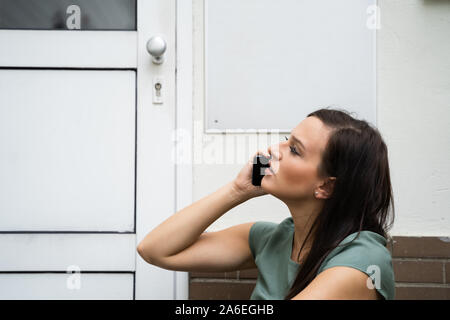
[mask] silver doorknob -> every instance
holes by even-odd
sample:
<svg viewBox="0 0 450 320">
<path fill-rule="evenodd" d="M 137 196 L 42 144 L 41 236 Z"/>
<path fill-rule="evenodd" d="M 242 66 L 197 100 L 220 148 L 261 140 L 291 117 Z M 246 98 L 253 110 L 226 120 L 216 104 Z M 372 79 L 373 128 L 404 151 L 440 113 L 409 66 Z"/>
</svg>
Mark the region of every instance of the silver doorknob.
<svg viewBox="0 0 450 320">
<path fill-rule="evenodd" d="M 152 59 L 153 63 L 157 64 L 161 64 L 164 60 L 164 51 L 165 53 L 167 47 L 166 42 L 162 37 L 158 36 L 154 36 L 148 40 L 146 46 L 147 50 L 152 57 Z"/>
</svg>

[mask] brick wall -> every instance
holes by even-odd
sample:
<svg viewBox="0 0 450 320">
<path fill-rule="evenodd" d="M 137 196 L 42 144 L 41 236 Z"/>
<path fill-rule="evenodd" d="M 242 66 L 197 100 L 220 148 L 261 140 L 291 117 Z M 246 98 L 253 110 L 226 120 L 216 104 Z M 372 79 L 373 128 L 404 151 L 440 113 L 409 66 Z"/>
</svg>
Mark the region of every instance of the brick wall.
<svg viewBox="0 0 450 320">
<path fill-rule="evenodd" d="M 393 237 L 392 249 L 393 264 L 396 282 L 396 299 L 450 299 L 450 238 L 426 237 Z"/>
<path fill-rule="evenodd" d="M 396 285 L 396 299 L 429 299 L 450 300 L 450 238 L 428 237 L 393 237 L 393 241 L 388 243 L 388 248 L 392 254 Z M 202 299 L 224 300 L 233 299 L 248 300 L 256 283 L 257 269 L 220 273 L 206 273 L 195 272 L 189 273 L 189 299 L 195 300 Z"/>
</svg>

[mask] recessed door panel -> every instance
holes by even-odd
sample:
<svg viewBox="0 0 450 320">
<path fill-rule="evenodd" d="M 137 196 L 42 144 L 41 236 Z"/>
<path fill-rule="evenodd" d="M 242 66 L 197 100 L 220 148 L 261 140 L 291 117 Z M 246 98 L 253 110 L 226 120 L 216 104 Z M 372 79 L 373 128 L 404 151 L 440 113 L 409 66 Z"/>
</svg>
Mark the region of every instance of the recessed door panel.
<svg viewBox="0 0 450 320">
<path fill-rule="evenodd" d="M 135 72 L 124 70 L 16 70 L 2 69 L 0 73 L 0 88 L 5 94 L 0 95 L 0 231 L 40 230 L 53 231 L 134 231 L 135 153 Z"/>
<path fill-rule="evenodd" d="M 134 273 L 75 273 L 71 274 L 67 273 L 11 273 L 9 274 L 0 274 L 0 299 L 17 300 L 17 299 L 30 300 L 69 300 L 74 299 L 88 300 L 92 299 L 107 300 L 133 300 Z"/>
<path fill-rule="evenodd" d="M 14 234 L 0 234 L 0 272 L 23 271 L 65 271 L 78 269 L 82 271 L 135 271 L 136 249 L 136 234 L 104 234 L 100 233 L 94 234 L 77 233 L 67 234 L 60 233 L 56 234 L 44 234 L 38 233 Z"/>
</svg>

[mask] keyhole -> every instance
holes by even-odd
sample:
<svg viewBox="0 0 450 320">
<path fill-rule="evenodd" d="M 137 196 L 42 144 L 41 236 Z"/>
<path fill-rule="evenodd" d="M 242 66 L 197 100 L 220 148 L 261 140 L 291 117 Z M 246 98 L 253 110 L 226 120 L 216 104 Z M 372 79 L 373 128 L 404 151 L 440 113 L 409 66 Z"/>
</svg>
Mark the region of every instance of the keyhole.
<svg viewBox="0 0 450 320">
<path fill-rule="evenodd" d="M 155 84 L 156 94 L 159 98 L 161 96 L 161 92 L 160 90 L 162 86 L 161 87 L 161 82 L 160 84 L 159 82 Z"/>
</svg>

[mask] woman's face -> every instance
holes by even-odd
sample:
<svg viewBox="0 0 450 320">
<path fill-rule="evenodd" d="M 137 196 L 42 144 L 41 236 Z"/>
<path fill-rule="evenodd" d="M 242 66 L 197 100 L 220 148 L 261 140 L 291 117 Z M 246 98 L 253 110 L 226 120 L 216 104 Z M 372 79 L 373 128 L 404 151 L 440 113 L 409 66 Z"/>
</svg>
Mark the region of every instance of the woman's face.
<svg viewBox="0 0 450 320">
<path fill-rule="evenodd" d="M 275 174 L 269 175 L 265 175 L 262 180 L 261 185 L 264 190 L 282 200 L 301 201 L 313 199 L 315 189 L 324 182 L 318 175 L 318 168 L 331 130 L 327 127 L 316 117 L 312 116 L 306 118 L 301 122 L 292 130 L 288 140 L 279 143 L 268 148 L 268 152 L 273 156 L 270 165 Z M 295 139 L 296 137 L 300 142 Z"/>
</svg>

